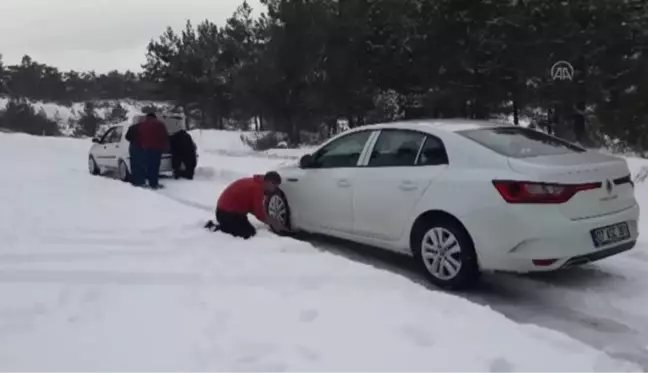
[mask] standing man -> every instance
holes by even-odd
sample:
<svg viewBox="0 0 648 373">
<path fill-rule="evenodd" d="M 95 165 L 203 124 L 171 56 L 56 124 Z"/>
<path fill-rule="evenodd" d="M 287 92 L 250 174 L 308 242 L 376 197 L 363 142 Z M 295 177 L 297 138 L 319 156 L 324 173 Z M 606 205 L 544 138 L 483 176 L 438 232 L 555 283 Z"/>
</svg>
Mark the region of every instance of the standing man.
<svg viewBox="0 0 648 373">
<path fill-rule="evenodd" d="M 169 149 L 169 136 L 165 124 L 158 119 L 154 113 L 149 113 L 139 126 L 140 128 L 139 133 L 141 137 L 141 143 L 144 150 L 146 169 L 146 178 L 151 189 L 158 189 L 162 186 L 159 183 L 159 173 L 162 155 L 165 152 Z"/>
<path fill-rule="evenodd" d="M 172 159 L 172 166 L 175 179 L 182 177 L 191 180 L 193 179 L 195 170 L 197 163 L 197 147 L 191 135 L 183 129 L 182 129 L 170 136 L 170 148 Z M 180 169 L 184 166 L 183 170 Z"/>
<path fill-rule="evenodd" d="M 131 179 L 132 186 L 143 186 L 145 182 L 145 154 L 142 148 L 140 132 L 140 123 L 139 121 L 129 127 L 126 133 L 125 137 L 129 144 L 129 152 Z"/>
<path fill-rule="evenodd" d="M 285 231 L 286 229 L 280 221 L 270 216 L 266 215 L 264 202 L 265 196 L 274 193 L 281 183 L 281 176 L 276 172 L 272 171 L 262 175 L 255 175 L 251 177 L 239 179 L 228 186 L 221 194 L 217 202 L 216 215 L 217 224 L 210 220 L 204 227 L 216 231 L 221 231 L 236 237 L 240 237 L 247 239 L 256 234 L 256 229 L 252 226 L 247 217 L 248 212 L 256 216 L 259 220 L 273 227 L 274 231 Z"/>
</svg>

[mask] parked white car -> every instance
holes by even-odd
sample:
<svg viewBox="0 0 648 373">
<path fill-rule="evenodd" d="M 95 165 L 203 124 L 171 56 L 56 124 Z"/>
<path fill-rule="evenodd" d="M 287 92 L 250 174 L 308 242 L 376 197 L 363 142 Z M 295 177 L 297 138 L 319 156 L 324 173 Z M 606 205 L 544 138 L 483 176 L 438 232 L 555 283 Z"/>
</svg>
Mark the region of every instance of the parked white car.
<svg viewBox="0 0 648 373">
<path fill-rule="evenodd" d="M 101 136 L 92 140 L 93 144 L 90 150 L 88 160 L 88 167 L 91 174 L 96 175 L 102 174 L 108 172 L 116 172 L 119 178 L 125 182 L 130 181 L 131 171 L 129 152 L 129 143 L 125 138 L 126 133 L 130 124 L 119 124 L 111 127 Z M 182 115 L 174 114 L 160 115 L 158 117 L 165 125 L 170 134 L 174 133 L 180 129 L 186 129 L 186 121 Z M 165 152 L 162 157 L 160 169 L 160 174 L 172 172 L 171 155 Z M 142 116 L 135 116 L 131 122 L 134 123 L 144 118 L 143 114 Z"/>
<path fill-rule="evenodd" d="M 100 138 L 93 138 L 93 144 L 89 152 L 88 163 L 88 167 L 91 174 L 96 175 L 116 172 L 120 180 L 126 182 L 130 182 L 131 170 L 129 152 L 129 142 L 124 138 L 129 124 L 111 126 Z M 171 161 L 171 155 L 168 153 L 163 154 L 160 169 L 160 173 L 172 172 Z"/>
<path fill-rule="evenodd" d="M 266 206 L 269 214 L 281 220 L 293 230 L 329 235 L 413 256 L 432 283 L 448 288 L 463 288 L 474 284 L 482 271 L 504 271 L 521 272 L 550 271 L 591 262 L 632 249 L 638 237 L 639 208 L 634 196 L 634 186 L 626 161 L 622 158 L 587 150 L 558 138 L 530 129 L 481 121 L 457 120 L 423 120 L 365 126 L 348 131 L 329 140 L 313 153 L 302 157 L 299 164 L 278 169 L 283 180 L 280 192 L 267 198 Z"/>
</svg>

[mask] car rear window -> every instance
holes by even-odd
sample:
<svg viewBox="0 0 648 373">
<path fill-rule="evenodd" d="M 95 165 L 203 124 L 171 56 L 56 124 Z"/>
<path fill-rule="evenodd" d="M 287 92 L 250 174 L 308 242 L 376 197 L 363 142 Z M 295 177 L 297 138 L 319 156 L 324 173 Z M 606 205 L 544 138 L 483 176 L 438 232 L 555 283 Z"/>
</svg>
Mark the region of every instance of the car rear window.
<svg viewBox="0 0 648 373">
<path fill-rule="evenodd" d="M 587 150 L 565 141 L 538 131 L 522 127 L 496 127 L 494 128 L 488 128 L 459 131 L 456 132 L 480 144 L 485 147 L 505 156 L 515 158 L 525 158 L 573 153 L 581 153 Z"/>
</svg>

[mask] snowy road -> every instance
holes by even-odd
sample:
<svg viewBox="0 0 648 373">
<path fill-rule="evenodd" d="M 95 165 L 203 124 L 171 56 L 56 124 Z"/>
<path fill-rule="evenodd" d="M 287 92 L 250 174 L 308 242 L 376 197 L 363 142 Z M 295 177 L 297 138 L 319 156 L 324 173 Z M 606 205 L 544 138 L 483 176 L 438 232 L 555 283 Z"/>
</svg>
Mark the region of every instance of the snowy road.
<svg viewBox="0 0 648 373">
<path fill-rule="evenodd" d="M 618 274 L 626 271 L 609 271 L 603 263 L 573 269 L 568 272 L 548 275 L 520 276 L 503 274 L 487 275 L 478 289 L 461 295 L 467 299 L 489 307 L 520 323 L 529 323 L 559 331 L 620 359 L 632 361 L 641 366 L 644 371 L 648 370 L 648 312 L 644 312 L 648 293 L 642 288 L 646 282 L 642 280 L 633 280 Z M 388 253 L 378 252 L 372 248 L 328 238 L 327 237 L 303 237 L 318 248 L 404 276 L 414 282 L 432 289 L 413 267 L 408 259 Z"/>
<path fill-rule="evenodd" d="M 631 361 L 641 366 L 644 371 L 648 371 L 648 289 L 648 225 L 644 218 L 641 227 L 642 235 L 636 248 L 631 252 L 596 263 L 558 273 L 523 276 L 503 274 L 488 275 L 479 289 L 463 295 L 471 301 L 490 307 L 515 321 L 533 324 L 559 331 L 618 358 Z M 333 253 L 401 275 L 423 286 L 429 286 L 422 276 L 414 269 L 407 258 L 335 239 L 309 236 L 301 237 L 320 249 Z M 224 147 L 217 141 L 207 138 L 206 145 L 217 143 L 210 153 L 225 156 L 228 161 L 247 154 L 238 149 L 219 150 Z M 648 210 L 648 183 L 638 185 L 636 195 L 644 212 Z M 628 162 L 633 175 L 648 164 L 648 160 L 632 158 Z M 253 171 L 260 172 L 272 167 L 269 160 L 248 160 L 248 164 L 258 166 Z M 287 158 L 300 156 L 292 151 L 269 155 L 274 158 Z M 214 161 L 214 167 L 222 169 L 224 164 Z"/>
<path fill-rule="evenodd" d="M 424 288 L 402 259 L 349 245 L 315 238 L 316 247 L 298 240 L 276 237 L 264 231 L 248 242 L 200 229 L 227 181 L 277 166 L 286 159 L 205 153 L 201 158 L 201 169 L 194 182 L 167 180 L 167 188 L 159 193 L 133 188 L 117 181 L 88 175 L 84 165 L 89 143 L 71 139 L 49 139 L 10 134 L 0 135 L 0 186 L 0 346 L 0 370 L 84 370 L 88 371 L 141 370 L 270 370 L 380 370 L 601 371 L 638 369 L 629 363 L 610 359 L 603 351 L 615 354 L 615 358 L 642 364 L 641 349 L 646 347 L 645 274 L 642 264 L 646 252 L 643 248 L 603 264 L 573 271 L 571 275 L 541 280 L 492 275 L 482 291 L 460 297 Z M 569 334 L 573 340 L 539 325 Z M 513 321 L 538 325 L 521 325 Z"/>
</svg>

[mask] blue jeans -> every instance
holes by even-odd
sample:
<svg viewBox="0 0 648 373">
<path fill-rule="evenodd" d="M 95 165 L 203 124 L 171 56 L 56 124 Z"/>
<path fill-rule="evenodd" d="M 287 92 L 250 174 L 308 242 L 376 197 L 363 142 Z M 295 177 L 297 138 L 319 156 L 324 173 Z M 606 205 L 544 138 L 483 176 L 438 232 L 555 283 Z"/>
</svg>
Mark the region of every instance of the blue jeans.
<svg viewBox="0 0 648 373">
<path fill-rule="evenodd" d="M 153 149 L 145 149 L 146 173 L 146 178 L 150 187 L 155 188 L 159 187 L 159 175 L 162 155 L 162 151 Z"/>
<path fill-rule="evenodd" d="M 129 147 L 130 167 L 131 177 L 131 183 L 135 186 L 142 186 L 145 182 L 145 169 L 146 171 L 145 156 L 144 149 L 138 146 L 131 144 Z"/>
</svg>

